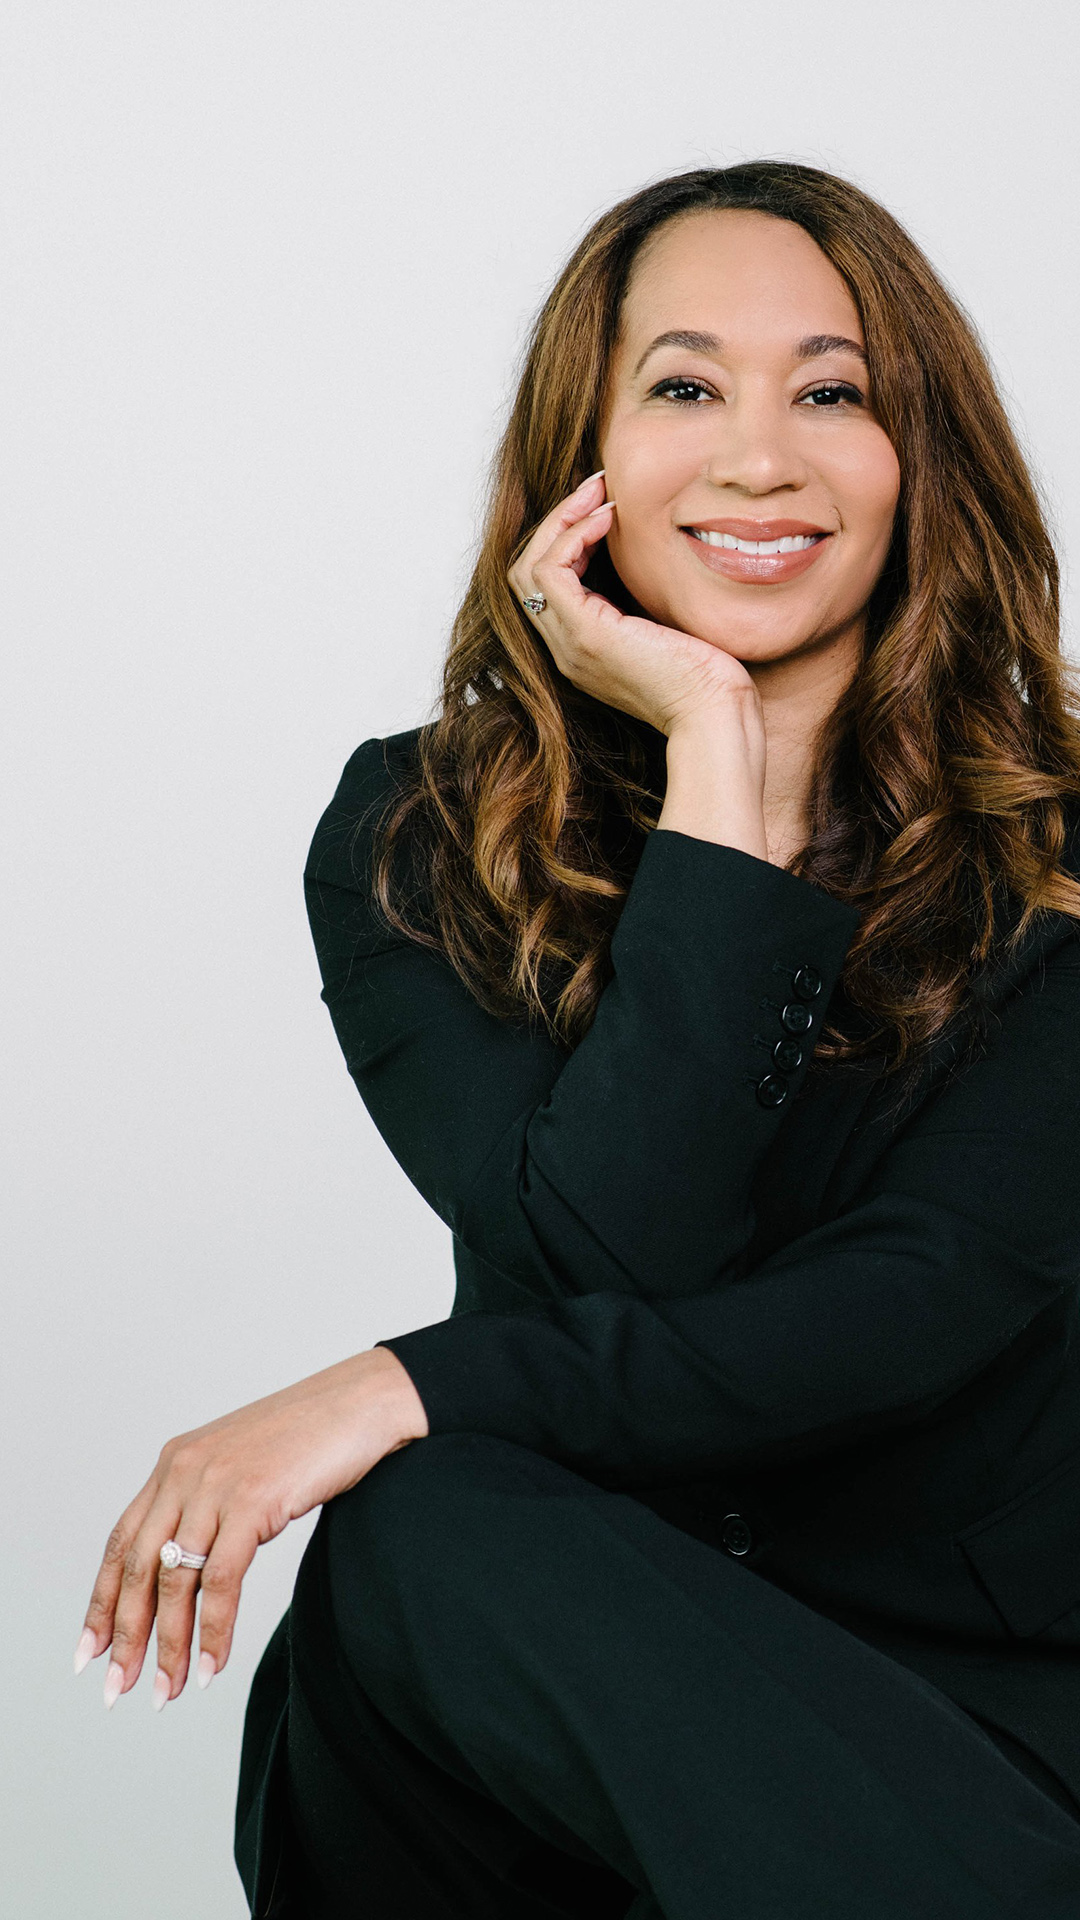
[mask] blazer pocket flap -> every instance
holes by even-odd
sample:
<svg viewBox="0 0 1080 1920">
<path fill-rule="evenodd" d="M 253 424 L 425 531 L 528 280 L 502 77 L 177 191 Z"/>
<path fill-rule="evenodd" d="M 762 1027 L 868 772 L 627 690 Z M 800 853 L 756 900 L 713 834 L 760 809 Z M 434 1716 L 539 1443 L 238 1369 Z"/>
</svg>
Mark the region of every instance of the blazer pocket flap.
<svg viewBox="0 0 1080 1920">
<path fill-rule="evenodd" d="M 991 1515 L 958 1533 L 956 1540 L 1013 1634 L 1022 1637 L 1037 1635 L 1080 1602 L 1080 1457 L 1078 1453 Z"/>
</svg>

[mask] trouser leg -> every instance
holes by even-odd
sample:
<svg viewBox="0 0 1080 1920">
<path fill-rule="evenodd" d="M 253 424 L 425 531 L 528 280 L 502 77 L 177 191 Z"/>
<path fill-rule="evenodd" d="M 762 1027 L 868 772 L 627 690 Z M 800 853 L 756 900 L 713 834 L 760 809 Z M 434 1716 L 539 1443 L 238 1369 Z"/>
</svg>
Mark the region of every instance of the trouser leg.
<svg viewBox="0 0 1080 1920">
<path fill-rule="evenodd" d="M 288 1867 L 291 1900 L 284 1911 L 307 1920 L 627 1920 L 652 1920 L 658 1909 L 633 1907 L 634 1891 L 600 1864 L 592 1868 L 549 1848 L 494 1802 L 470 1792 L 415 1750 L 403 1756 L 396 1733 L 366 1704 L 338 1702 L 334 1722 L 314 1713 L 306 1694 L 294 1684 L 290 1697 L 287 1761 L 291 1848 Z M 348 1732 L 348 1752 L 339 1747 L 340 1731 Z"/>
<path fill-rule="evenodd" d="M 437 1768 L 495 1801 L 554 1848 L 584 1847 L 672 1920 L 908 1920 L 925 1913 L 941 1920 L 1063 1920 L 1080 1912 L 1080 1826 L 1015 1769 L 972 1720 L 927 1683 L 730 1558 L 674 1528 L 629 1496 L 611 1493 L 528 1450 L 480 1435 L 441 1435 L 393 1453 L 321 1515 L 334 1642 L 359 1687 L 386 1721 Z"/>
<path fill-rule="evenodd" d="M 313 1920 L 660 1920 L 659 1911 L 648 1898 L 635 1905 L 635 1890 L 572 1835 L 569 1852 L 550 1845 L 489 1794 L 467 1764 L 456 1756 L 449 1771 L 432 1760 L 379 1712 L 345 1660 L 330 1605 L 327 1566 L 327 1523 L 325 1514 L 313 1533 L 299 1570 L 290 1613 L 289 1701 L 287 1742 L 288 1916 Z"/>
</svg>

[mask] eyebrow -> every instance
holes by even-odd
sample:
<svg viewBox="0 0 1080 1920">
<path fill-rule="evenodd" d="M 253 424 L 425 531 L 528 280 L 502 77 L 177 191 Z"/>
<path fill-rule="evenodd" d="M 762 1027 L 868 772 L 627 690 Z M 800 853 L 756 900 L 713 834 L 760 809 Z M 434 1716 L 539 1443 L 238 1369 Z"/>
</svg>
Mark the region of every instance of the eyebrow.
<svg viewBox="0 0 1080 1920">
<path fill-rule="evenodd" d="M 719 354 L 723 349 L 723 342 L 713 334 L 696 330 L 674 329 L 658 335 L 645 350 L 634 369 L 633 378 L 637 377 L 646 359 L 660 347 L 671 346 L 702 354 Z M 868 366 L 866 350 L 856 342 L 844 336 L 832 334 L 818 334 L 805 337 L 795 344 L 792 354 L 793 362 L 816 358 L 835 351 L 847 351 L 852 353 Z"/>
</svg>

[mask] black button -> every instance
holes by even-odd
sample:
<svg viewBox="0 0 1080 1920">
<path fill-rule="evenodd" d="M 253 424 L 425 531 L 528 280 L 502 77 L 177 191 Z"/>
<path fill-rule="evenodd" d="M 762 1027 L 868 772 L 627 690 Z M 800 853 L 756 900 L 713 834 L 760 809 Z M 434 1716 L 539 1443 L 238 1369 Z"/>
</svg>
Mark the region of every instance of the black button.
<svg viewBox="0 0 1080 1920">
<path fill-rule="evenodd" d="M 744 1518 L 738 1512 L 724 1516 L 721 1527 L 721 1545 L 732 1555 L 741 1556 L 747 1553 L 753 1544 L 753 1537 L 750 1529 Z"/>
<path fill-rule="evenodd" d="M 788 1032 L 798 1034 L 805 1033 L 812 1023 L 813 1015 L 809 1007 L 798 1001 L 789 1003 L 782 1009 L 781 1022 Z"/>
<path fill-rule="evenodd" d="M 794 1073 L 802 1063 L 803 1055 L 802 1048 L 795 1039 L 783 1039 L 776 1042 L 772 1050 L 772 1057 L 778 1069 L 784 1073 Z"/>
<path fill-rule="evenodd" d="M 800 999 L 810 1000 L 818 996 L 822 989 L 822 979 L 818 970 L 811 966 L 806 965 L 799 968 L 794 977 L 794 990 Z"/>
<path fill-rule="evenodd" d="M 757 1096 L 759 1103 L 768 1108 L 778 1107 L 787 1096 L 788 1090 L 786 1082 L 777 1075 L 769 1074 L 757 1083 Z"/>
</svg>

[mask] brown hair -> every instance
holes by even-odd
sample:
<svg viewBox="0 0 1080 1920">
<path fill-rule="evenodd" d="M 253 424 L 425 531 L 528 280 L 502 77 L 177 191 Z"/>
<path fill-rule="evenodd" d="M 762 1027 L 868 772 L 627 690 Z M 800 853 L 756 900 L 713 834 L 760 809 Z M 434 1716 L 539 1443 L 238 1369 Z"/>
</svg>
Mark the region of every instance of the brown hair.
<svg viewBox="0 0 1080 1920">
<path fill-rule="evenodd" d="M 451 632 L 438 717 L 420 728 L 415 773 L 383 812 L 376 841 L 373 896 L 392 927 L 442 951 L 479 1002 L 501 1018 L 524 1012 L 569 1047 L 587 1030 L 610 971 L 609 941 L 646 835 L 657 821 L 664 786 L 664 735 L 584 693 L 563 677 L 512 593 L 506 573 L 540 519 L 601 463 L 596 438 L 628 275 L 642 242 L 673 217 L 717 208 L 758 209 L 803 226 L 844 278 L 864 324 L 876 413 L 897 452 L 902 477 L 891 551 L 870 603 L 861 665 L 817 737 L 809 839 L 789 868 L 862 912 L 840 983 L 853 1021 L 825 1026 L 815 1059 L 851 1059 L 873 1050 L 895 1069 L 935 1040 L 958 1014 L 972 1011 L 971 974 L 994 951 L 1006 919 L 1010 946 L 1044 908 L 1080 918 L 1080 887 L 1060 865 L 1067 838 L 1066 800 L 1080 796 L 1080 719 L 1059 635 L 1058 566 L 1034 487 L 972 325 L 898 221 L 854 184 L 808 165 L 761 161 L 671 175 L 632 194 L 598 218 L 575 249 L 535 321 L 493 472 L 474 571 Z M 393 848 L 409 816 L 431 917 L 426 929 L 405 918 L 392 875 Z M 601 543 L 585 581 L 625 606 L 621 585 Z"/>
</svg>

